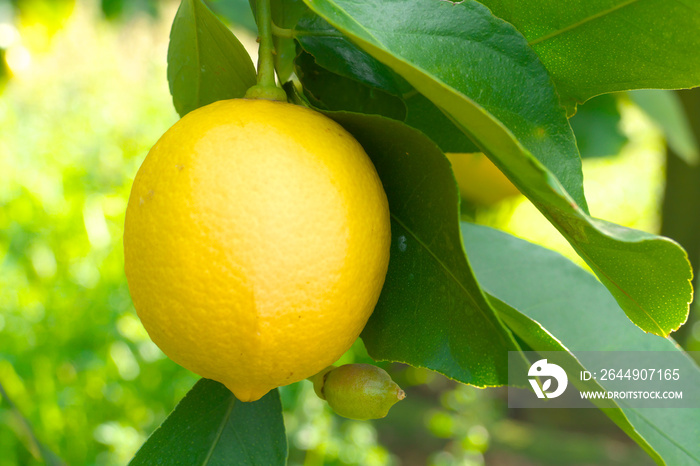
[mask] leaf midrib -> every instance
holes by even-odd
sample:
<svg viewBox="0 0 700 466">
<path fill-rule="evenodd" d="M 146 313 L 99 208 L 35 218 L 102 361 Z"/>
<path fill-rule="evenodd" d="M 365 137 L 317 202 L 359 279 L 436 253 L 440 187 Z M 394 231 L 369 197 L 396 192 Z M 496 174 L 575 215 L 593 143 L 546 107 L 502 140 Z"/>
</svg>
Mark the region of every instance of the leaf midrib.
<svg viewBox="0 0 700 466">
<path fill-rule="evenodd" d="M 224 416 L 222 420 L 216 435 L 208 452 L 202 463 L 203 466 L 208 465 L 211 458 L 218 444 L 221 439 L 223 432 L 231 416 L 234 406 L 236 402 L 236 398 L 232 395 L 230 395 L 231 400 Z"/>
<path fill-rule="evenodd" d="M 469 299 L 474 307 L 480 311 L 499 336 L 506 346 L 511 346 L 514 342 L 508 342 L 504 337 L 503 329 L 499 329 L 496 324 L 485 311 L 482 306 L 479 305 L 474 297 L 465 287 L 461 281 L 455 276 L 447 265 L 437 257 L 433 251 L 414 233 L 412 229 L 408 228 L 395 214 L 390 214 L 391 218 L 399 224 L 405 231 L 409 233 L 418 244 L 431 255 L 438 264 L 458 286 L 462 289 L 464 293 Z M 492 311 L 493 317 L 498 320 L 498 317 L 495 310 L 489 307 Z M 475 276 L 474 278 L 475 283 L 479 286 Z M 482 290 L 482 295 L 486 302 L 486 299 Z"/>
<path fill-rule="evenodd" d="M 655 424 L 644 416 L 637 408 L 633 408 L 623 401 L 620 401 L 620 404 L 624 405 L 638 416 L 648 425 L 656 431 L 663 437 L 672 444 L 682 451 L 691 458 L 700 463 L 700 458 L 691 452 L 687 450 L 687 448 L 668 435 Z M 624 414 L 624 409 L 620 408 L 623 412 Z"/>
<path fill-rule="evenodd" d="M 608 9 L 597 13 L 567 26 L 563 28 L 535 39 L 527 41 L 529 45 L 533 46 L 550 39 L 570 31 L 576 28 L 605 16 L 639 1 L 641 0 L 626 0 L 626 1 Z"/>
<path fill-rule="evenodd" d="M 196 2 L 200 0 L 188 0 L 191 6 L 193 19 L 192 25 L 194 28 L 194 41 L 196 62 L 197 66 L 196 70 L 197 82 L 197 86 L 195 86 L 195 105 L 199 107 L 200 100 L 202 83 L 201 72 L 200 37 L 198 32 L 199 28 L 197 26 L 198 18 Z"/>
</svg>

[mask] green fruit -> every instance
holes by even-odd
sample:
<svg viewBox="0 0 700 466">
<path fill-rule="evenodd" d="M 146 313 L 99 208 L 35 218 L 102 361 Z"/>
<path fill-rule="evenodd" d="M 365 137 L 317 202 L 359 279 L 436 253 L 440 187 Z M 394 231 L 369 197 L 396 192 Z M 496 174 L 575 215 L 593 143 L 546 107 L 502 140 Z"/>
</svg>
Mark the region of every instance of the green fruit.
<svg viewBox="0 0 700 466">
<path fill-rule="evenodd" d="M 387 372 L 380 368 L 369 364 L 349 364 L 336 368 L 330 367 L 320 373 L 318 377 L 314 377 L 314 385 L 317 393 L 321 398 L 326 399 L 329 405 L 337 414 L 350 419 L 361 420 L 377 419 L 385 417 L 392 406 L 397 402 L 405 398 L 405 393 L 391 378 Z"/>
</svg>

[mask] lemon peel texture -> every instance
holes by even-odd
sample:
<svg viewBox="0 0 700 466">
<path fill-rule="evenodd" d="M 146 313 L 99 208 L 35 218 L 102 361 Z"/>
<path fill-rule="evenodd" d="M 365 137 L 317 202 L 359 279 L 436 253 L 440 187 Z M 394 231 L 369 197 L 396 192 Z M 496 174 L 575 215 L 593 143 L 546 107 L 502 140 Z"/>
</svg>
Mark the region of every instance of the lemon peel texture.
<svg viewBox="0 0 700 466">
<path fill-rule="evenodd" d="M 135 309 L 152 339 L 172 360 L 198 374 L 225 384 L 240 401 L 256 401 L 271 389 L 305 379 L 336 361 L 354 343 L 377 303 L 389 262 L 390 226 L 388 203 L 374 166 L 358 142 L 338 124 L 313 110 L 285 103 L 262 100 L 235 99 L 217 102 L 189 113 L 164 134 L 148 154 L 136 176 L 127 208 L 124 234 L 125 270 Z"/>
</svg>

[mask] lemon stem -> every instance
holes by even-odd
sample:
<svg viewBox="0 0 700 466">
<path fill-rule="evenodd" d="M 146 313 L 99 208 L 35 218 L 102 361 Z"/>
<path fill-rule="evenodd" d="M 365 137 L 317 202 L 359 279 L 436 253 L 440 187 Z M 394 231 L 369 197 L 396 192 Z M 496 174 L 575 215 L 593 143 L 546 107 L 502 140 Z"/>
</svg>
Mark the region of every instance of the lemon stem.
<svg viewBox="0 0 700 466">
<path fill-rule="evenodd" d="M 270 100 L 287 101 L 286 93 L 276 85 L 275 77 L 274 58 L 275 51 L 272 36 L 272 26 L 270 0 L 256 0 L 257 21 L 259 36 L 259 52 L 258 61 L 257 84 L 249 89 L 244 97 Z"/>
</svg>

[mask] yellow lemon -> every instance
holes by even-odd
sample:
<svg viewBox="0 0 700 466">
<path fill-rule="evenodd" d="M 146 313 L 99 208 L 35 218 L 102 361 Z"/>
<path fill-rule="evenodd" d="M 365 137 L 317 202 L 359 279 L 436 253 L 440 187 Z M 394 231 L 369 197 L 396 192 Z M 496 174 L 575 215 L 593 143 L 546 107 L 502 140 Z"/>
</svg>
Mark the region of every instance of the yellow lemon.
<svg viewBox="0 0 700 466">
<path fill-rule="evenodd" d="M 520 194 L 518 190 L 502 172 L 482 153 L 445 153 L 450 162 L 461 193 L 462 197 L 481 205 L 492 205 L 504 199 Z"/>
<path fill-rule="evenodd" d="M 125 270 L 135 309 L 154 342 L 174 361 L 200 375 L 224 383 L 240 401 L 255 401 L 273 388 L 308 378 L 337 360 L 354 343 L 376 305 L 388 267 L 390 239 L 390 220 L 387 200 L 375 168 L 359 143 L 339 125 L 317 112 L 291 104 L 261 100 L 237 99 L 217 102 L 189 113 L 167 131 L 150 151 L 135 178 L 127 209 L 124 236 Z"/>
</svg>

